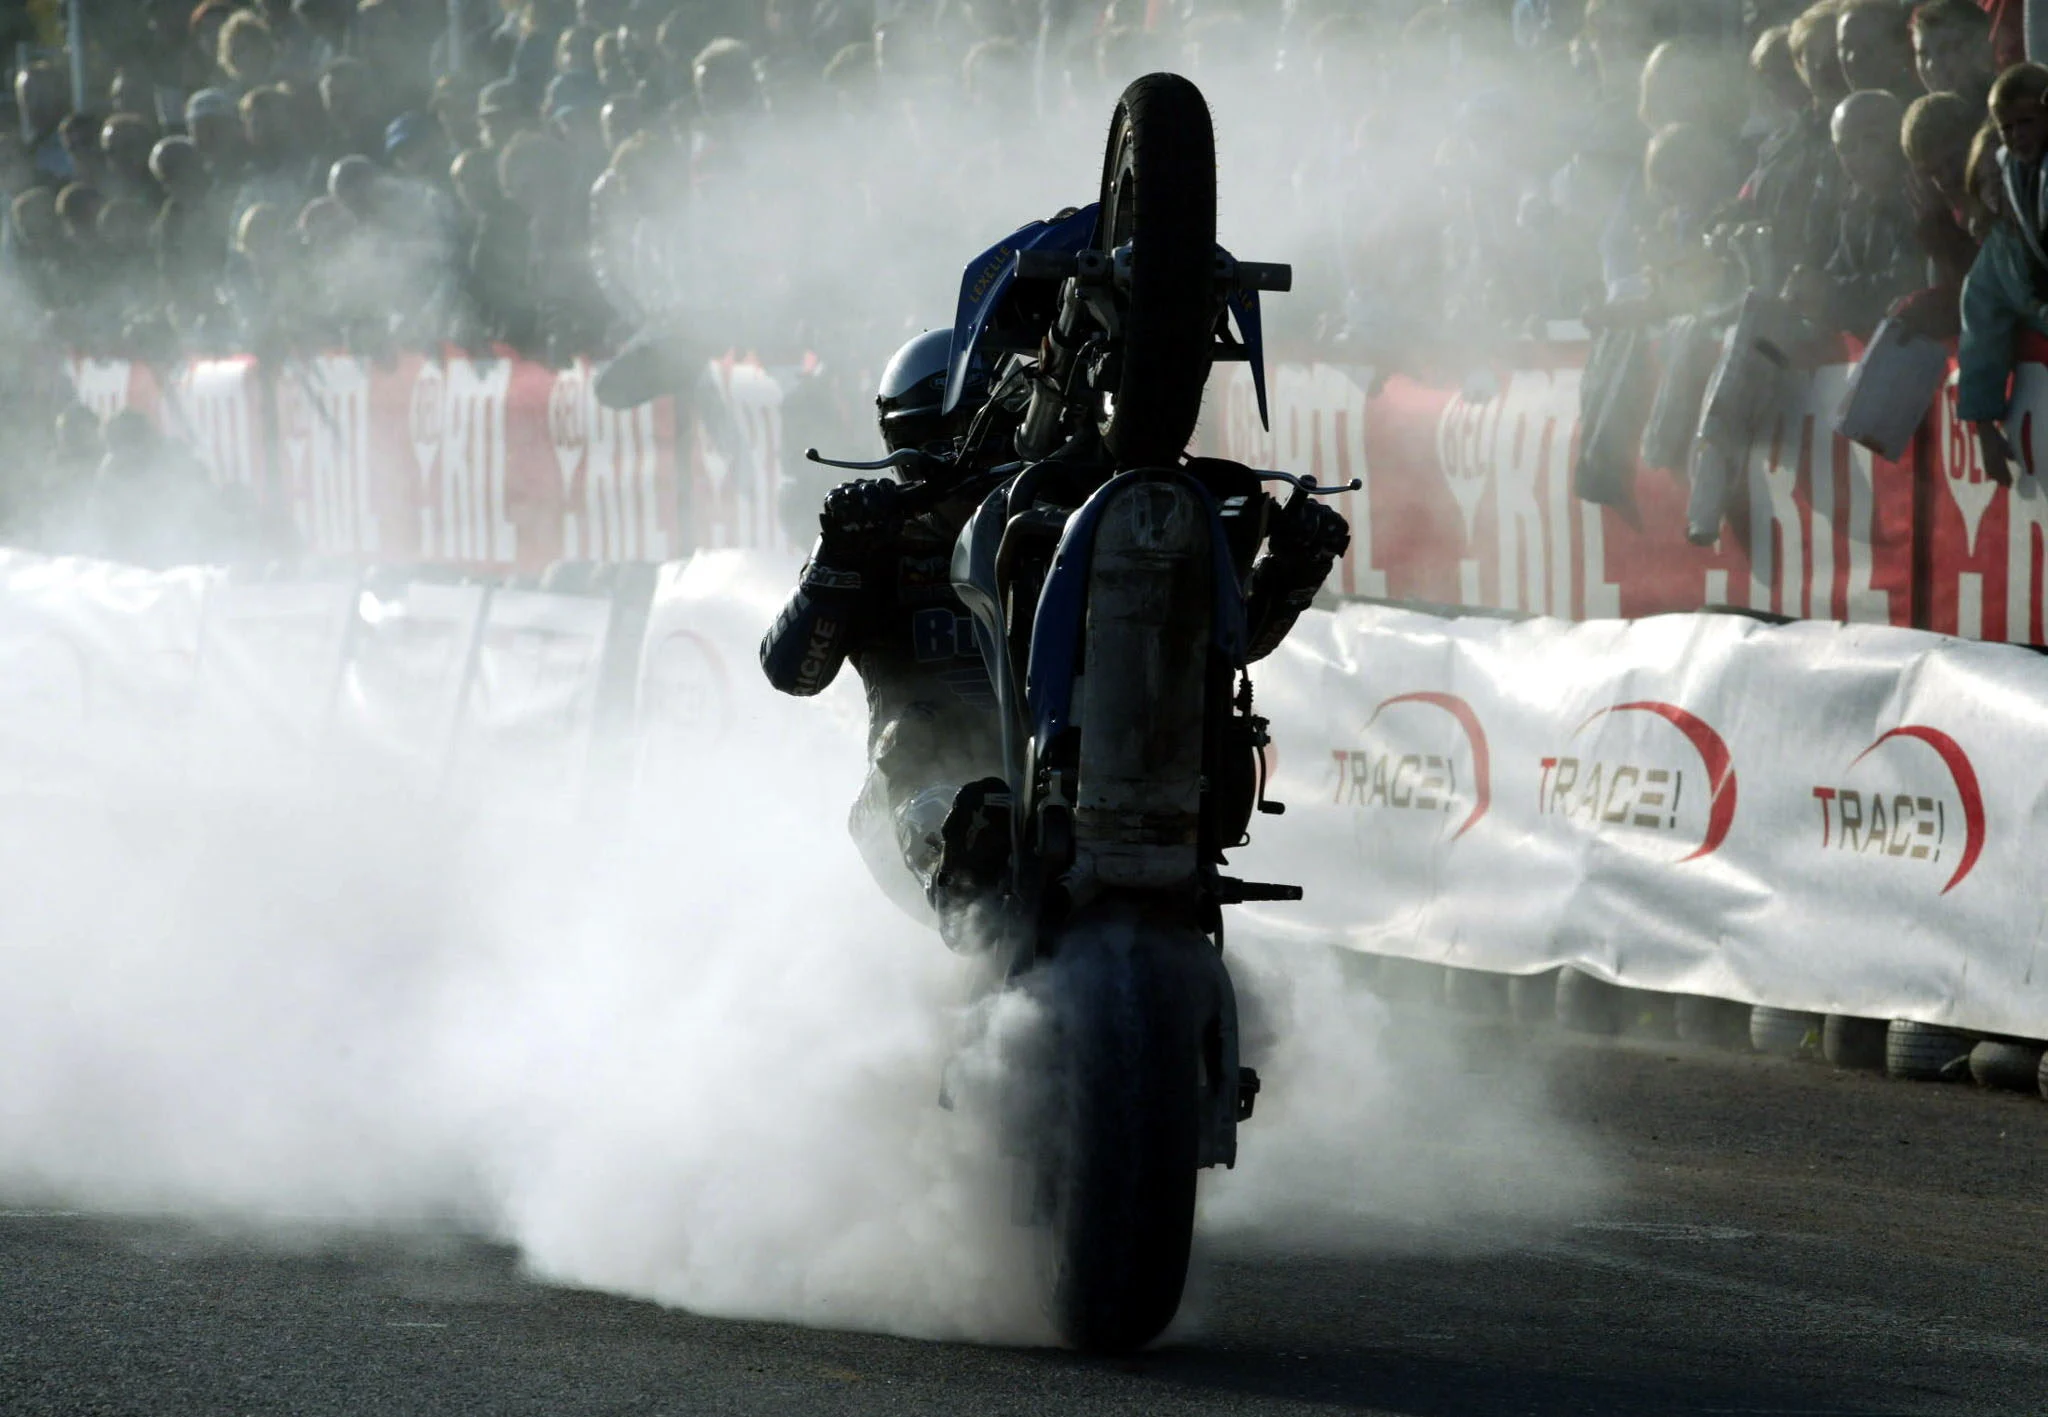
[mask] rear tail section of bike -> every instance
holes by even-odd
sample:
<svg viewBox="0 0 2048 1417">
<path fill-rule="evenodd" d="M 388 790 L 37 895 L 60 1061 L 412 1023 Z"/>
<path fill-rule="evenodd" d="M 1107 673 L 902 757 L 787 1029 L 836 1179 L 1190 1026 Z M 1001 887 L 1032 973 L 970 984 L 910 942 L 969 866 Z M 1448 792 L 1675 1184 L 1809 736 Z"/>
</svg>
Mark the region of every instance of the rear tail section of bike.
<svg viewBox="0 0 2048 1417">
<path fill-rule="evenodd" d="M 1076 875 L 1096 888 L 1148 891 L 1187 890 L 1196 883 L 1215 566 L 1211 543 L 1213 516 L 1198 490 L 1177 478 L 1133 480 L 1118 488 L 1096 524 L 1088 587 L 1083 665 L 1074 694 L 1081 733 L 1075 788 Z"/>
</svg>

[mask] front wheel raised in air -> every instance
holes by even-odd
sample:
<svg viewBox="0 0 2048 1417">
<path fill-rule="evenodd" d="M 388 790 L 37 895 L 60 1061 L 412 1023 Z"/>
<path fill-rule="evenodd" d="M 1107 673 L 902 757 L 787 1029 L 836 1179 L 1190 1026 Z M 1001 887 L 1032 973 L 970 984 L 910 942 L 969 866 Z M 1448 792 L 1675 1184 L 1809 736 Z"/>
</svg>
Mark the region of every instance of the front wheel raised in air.
<svg viewBox="0 0 2048 1417">
<path fill-rule="evenodd" d="M 1210 367 L 1219 306 L 1215 274 L 1216 180 L 1213 128 L 1206 102 L 1194 84 L 1179 75 L 1158 72 L 1135 80 L 1118 100 L 1105 154 L 1097 248 L 1112 253 L 1129 246 L 1128 287 L 1123 296 L 1120 361 L 1100 425 L 1102 437 L 1121 468 L 1174 464 L 1193 436 Z"/>
<path fill-rule="evenodd" d="M 1071 927 L 1055 956 L 1040 966 L 1055 1055 L 1040 1162 L 1048 1212 L 1045 1239 L 1049 1313 L 1061 1341 L 1086 1352 L 1117 1353 L 1138 1349 L 1162 1332 L 1178 1310 L 1187 1271 L 1194 1218 L 1203 1058 L 1199 976 L 1187 951 L 1213 949 L 1204 938 L 1126 918 L 1097 919 Z"/>
</svg>

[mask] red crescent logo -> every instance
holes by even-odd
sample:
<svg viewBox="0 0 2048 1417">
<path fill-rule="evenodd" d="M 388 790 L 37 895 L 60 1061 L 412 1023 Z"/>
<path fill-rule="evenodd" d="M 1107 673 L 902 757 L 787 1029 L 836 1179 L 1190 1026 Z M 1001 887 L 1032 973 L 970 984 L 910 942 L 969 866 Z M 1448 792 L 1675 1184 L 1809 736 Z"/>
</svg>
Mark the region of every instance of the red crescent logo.
<svg viewBox="0 0 2048 1417">
<path fill-rule="evenodd" d="M 1711 789 L 1707 827 L 1700 847 L 1680 859 L 1680 864 L 1709 854 L 1721 846 L 1732 826 L 1737 804 L 1737 779 L 1730 750 L 1716 730 L 1688 710 L 1660 701 L 1629 701 L 1595 711 L 1573 731 L 1573 737 L 1606 713 L 1634 711 L 1646 712 L 1665 719 L 1683 733 L 1699 755 L 1706 770 Z"/>
<path fill-rule="evenodd" d="M 1965 751 L 1951 736 L 1937 729 L 1922 725 L 1904 725 L 1885 732 L 1851 761 L 1851 769 L 1888 740 L 1901 737 L 1917 740 L 1932 748 L 1950 771 L 1963 806 L 1966 834 L 1965 848 L 1955 871 L 1941 893 L 1945 895 L 1963 880 L 1974 867 L 1982 851 L 1986 833 L 1984 806 L 1978 779 Z"/>
<path fill-rule="evenodd" d="M 1365 726 L 1369 729 L 1385 708 L 1408 702 L 1424 703 L 1444 710 L 1458 722 L 1467 737 L 1473 761 L 1474 791 L 1475 801 L 1473 809 L 1450 839 L 1454 841 L 1466 833 L 1483 817 L 1490 807 L 1490 754 L 1486 734 L 1476 714 L 1466 700 L 1454 694 L 1431 691 L 1418 691 L 1390 697 L 1376 707 Z"/>
</svg>

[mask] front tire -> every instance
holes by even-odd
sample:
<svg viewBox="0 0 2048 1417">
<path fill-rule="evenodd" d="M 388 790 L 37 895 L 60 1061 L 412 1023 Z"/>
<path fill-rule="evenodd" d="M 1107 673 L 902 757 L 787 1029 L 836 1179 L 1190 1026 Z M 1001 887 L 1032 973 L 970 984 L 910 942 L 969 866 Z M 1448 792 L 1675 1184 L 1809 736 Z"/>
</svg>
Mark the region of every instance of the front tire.
<svg viewBox="0 0 2048 1417">
<path fill-rule="evenodd" d="M 1106 148 L 1096 248 L 1108 252 L 1131 245 L 1130 280 L 1124 304 L 1120 369 L 1099 431 L 1120 468 L 1174 465 L 1193 436 L 1212 359 L 1218 303 L 1215 275 L 1216 179 L 1213 127 L 1207 103 L 1193 83 L 1178 75 L 1157 72 L 1134 81 L 1119 99 Z"/>
</svg>

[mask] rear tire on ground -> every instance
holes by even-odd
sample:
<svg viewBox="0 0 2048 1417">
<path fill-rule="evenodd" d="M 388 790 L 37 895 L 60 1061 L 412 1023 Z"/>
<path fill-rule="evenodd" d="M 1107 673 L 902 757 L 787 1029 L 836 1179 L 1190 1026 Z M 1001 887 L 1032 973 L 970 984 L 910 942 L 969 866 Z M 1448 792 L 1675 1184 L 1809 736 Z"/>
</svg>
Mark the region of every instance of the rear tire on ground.
<svg viewBox="0 0 2048 1417">
<path fill-rule="evenodd" d="M 1968 1066 L 1971 1077 L 1979 1086 L 2021 1092 L 2033 1092 L 2037 1090 L 2044 1049 L 2041 1043 L 1985 1039 L 1976 1043 L 1970 1052 Z"/>
<path fill-rule="evenodd" d="M 1827 1062 L 1838 1068 L 1883 1071 L 1886 1065 L 1888 1023 L 1884 1020 L 1829 1014 L 1824 1019 L 1822 1031 L 1822 1055 Z"/>
<path fill-rule="evenodd" d="M 1963 1081 L 1969 1078 L 1968 1060 L 1974 1040 L 1953 1029 L 1906 1020 L 1891 1020 L 1888 1026 L 1886 1050 L 1886 1074 L 1894 1079 L 1918 1081 Z"/>
<path fill-rule="evenodd" d="M 1557 978 L 1555 1000 L 1556 1021 L 1564 1028 L 1576 1032 L 1600 1036 L 1612 1036 L 1620 1033 L 1628 1017 L 1628 991 L 1568 965 L 1560 970 Z"/>
<path fill-rule="evenodd" d="M 1818 1048 L 1823 1021 L 1822 1016 L 1814 1013 L 1757 1005 L 1750 1010 L 1749 1032 L 1751 1047 L 1757 1052 L 1774 1056 L 1799 1057 Z"/>
<path fill-rule="evenodd" d="M 1675 1023 L 1679 1040 L 1699 1046 L 1731 1050 L 1747 1050 L 1749 1046 L 1749 1006 L 1733 1001 L 1708 996 L 1679 995 L 1674 1004 Z"/>
<path fill-rule="evenodd" d="M 1101 433 L 1120 468 L 1175 464 L 1193 436 L 1212 359 L 1218 294 L 1215 276 L 1216 174 L 1213 128 L 1207 103 L 1195 85 L 1181 76 L 1157 72 L 1135 80 L 1120 97 L 1106 146 L 1096 248 L 1110 252 L 1126 241 L 1132 246 L 1130 285 L 1124 316 L 1120 373 Z"/>
<path fill-rule="evenodd" d="M 1051 1212 L 1048 1240 L 1050 1316 L 1061 1338 L 1076 1349 L 1102 1353 L 1129 1352 L 1154 1339 L 1173 1318 L 1182 1297 L 1190 1251 L 1200 1144 L 1202 1029 L 1195 974 L 1177 952 L 1212 948 L 1200 935 L 1177 939 L 1139 921 L 1113 920 L 1092 926 L 1098 937 L 1084 940 L 1070 933 L 1061 954 L 1043 967 L 1056 1058 L 1050 1131 L 1044 1153 Z"/>
</svg>

